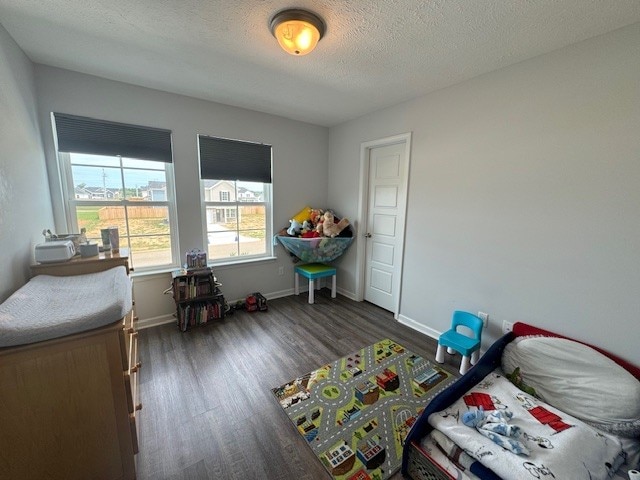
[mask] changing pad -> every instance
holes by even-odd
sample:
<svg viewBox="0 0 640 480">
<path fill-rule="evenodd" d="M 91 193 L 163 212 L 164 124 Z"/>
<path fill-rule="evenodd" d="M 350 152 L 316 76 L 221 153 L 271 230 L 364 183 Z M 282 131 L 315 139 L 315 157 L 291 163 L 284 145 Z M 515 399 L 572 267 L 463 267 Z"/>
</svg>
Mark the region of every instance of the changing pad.
<svg viewBox="0 0 640 480">
<path fill-rule="evenodd" d="M 0 347 L 7 347 L 43 341 L 97 328 L 114 322 L 126 316 L 132 307 L 132 292 L 130 280 L 123 265 L 102 272 L 72 276 L 59 276 L 39 275 L 32 279 L 0 305 Z"/>
</svg>

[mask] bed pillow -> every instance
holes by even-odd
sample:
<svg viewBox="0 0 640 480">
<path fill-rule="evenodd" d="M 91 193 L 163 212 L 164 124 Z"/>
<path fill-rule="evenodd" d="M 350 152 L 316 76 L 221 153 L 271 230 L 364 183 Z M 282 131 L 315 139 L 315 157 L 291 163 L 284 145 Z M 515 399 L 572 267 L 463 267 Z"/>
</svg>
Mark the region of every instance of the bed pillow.
<svg viewBox="0 0 640 480">
<path fill-rule="evenodd" d="M 512 374 L 517 367 L 523 383 L 534 389 L 537 395 L 546 402 L 559 409 L 582 420 L 595 427 L 612 434 L 631 438 L 640 436 L 640 381 L 610 359 L 588 346 L 569 340 L 560 338 L 536 336 L 516 338 L 505 347 L 502 358 L 502 367 L 505 374 Z"/>
</svg>

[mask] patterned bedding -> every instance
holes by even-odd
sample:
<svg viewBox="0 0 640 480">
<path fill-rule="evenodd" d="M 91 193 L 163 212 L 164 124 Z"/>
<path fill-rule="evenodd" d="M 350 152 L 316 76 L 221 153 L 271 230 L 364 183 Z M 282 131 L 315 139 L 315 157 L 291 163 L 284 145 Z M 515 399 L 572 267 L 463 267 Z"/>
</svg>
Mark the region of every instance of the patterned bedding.
<svg viewBox="0 0 640 480">
<path fill-rule="evenodd" d="M 613 371 L 620 367 L 630 373 L 635 379 L 640 380 L 640 368 L 610 352 L 584 343 L 613 361 L 610 365 L 603 365 L 607 379 L 616 376 L 615 389 L 598 380 L 598 389 L 584 387 L 595 380 L 583 379 L 585 372 L 568 379 L 566 370 L 574 360 L 556 359 L 556 353 L 545 352 L 542 360 L 537 356 L 532 365 L 523 362 L 523 358 L 511 357 L 511 378 L 522 385 L 527 394 L 508 384 L 506 393 L 495 393 L 487 388 L 487 382 L 496 383 L 494 374 L 501 376 L 505 353 L 512 347 L 512 342 L 531 336 L 565 338 L 553 332 L 517 321 L 512 330 L 492 344 L 474 367 L 430 402 L 410 430 L 404 445 L 402 473 L 405 478 L 439 480 L 474 478 L 473 474 L 482 480 L 537 479 L 583 479 L 600 478 L 603 470 L 610 474 L 610 479 L 628 480 L 627 470 L 632 469 L 640 470 L 640 438 L 635 429 L 640 419 L 635 419 L 634 406 L 640 405 L 640 400 L 633 400 L 638 391 L 637 386 L 630 388 L 629 379 L 622 383 L 620 372 Z M 487 409 L 487 418 L 492 413 L 510 411 L 514 417 L 495 415 L 497 421 L 504 420 L 510 426 L 518 426 L 522 431 L 518 438 L 532 453 L 528 456 L 516 454 L 501 448 L 487 436 L 463 423 L 464 413 L 479 411 L 479 405 Z M 477 442 L 487 441 L 487 451 L 493 448 L 493 454 L 470 456 L 473 446 L 461 448 L 434 428 L 436 416 L 440 416 L 443 424 L 450 424 L 466 438 L 474 436 Z M 584 439 L 595 440 L 595 444 L 605 442 L 605 449 L 597 454 L 594 473 L 587 471 L 591 463 L 569 458 L 574 448 L 582 456 L 593 445 Z M 599 418 L 596 425 L 586 425 L 575 419 L 580 414 L 584 422 L 593 422 L 593 417 L 587 408 L 601 404 L 600 414 L 610 414 L 607 428 L 600 428 L 604 419 Z M 573 407 L 581 406 L 572 416 L 546 404 L 556 405 L 558 394 L 562 400 L 573 399 Z M 545 399 L 546 403 L 536 397 L 548 396 L 544 388 L 552 385 L 547 374 L 564 376 L 560 386 L 550 389 L 557 397 Z M 521 465 L 516 469 L 495 466 L 502 472 L 501 477 L 482 464 L 500 465 L 502 459 Z M 559 463 L 567 462 L 576 468 L 565 475 L 561 464 L 558 471 L 555 465 L 546 461 L 553 456 L 559 457 Z M 574 434 L 567 455 L 553 453 Z M 620 458 L 613 453 L 618 450 L 619 443 L 626 462 L 614 472 Z M 510 432 L 504 426 L 489 424 L 482 430 Z M 527 418 L 536 420 L 538 425 L 522 428 L 521 420 Z M 619 404 L 625 416 L 620 417 L 620 412 L 611 407 L 612 402 Z M 595 373 L 592 358 L 586 373 Z M 580 397 L 582 391 L 588 391 L 591 398 L 585 399 Z M 515 375 L 514 366 L 521 367 L 520 375 Z M 568 354 L 582 358 L 585 352 Z M 562 366 L 563 373 L 555 369 L 558 365 Z M 533 373 L 543 373 L 538 379 Z M 573 368 L 585 369 L 579 365 Z M 629 415 L 634 419 L 628 422 Z M 535 430 L 542 429 L 538 435 Z"/>
<path fill-rule="evenodd" d="M 430 424 L 463 449 L 466 453 L 503 478 L 593 479 L 610 479 L 624 461 L 620 442 L 615 436 L 604 433 L 520 390 L 505 378 L 500 369 L 496 369 L 444 410 L 431 414 L 428 419 Z M 468 426 L 463 423 L 464 414 L 472 415 L 481 408 L 486 414 L 508 412 L 513 415 L 500 416 L 511 429 L 501 429 L 489 435 L 472 426 Z M 529 453 L 513 453 L 499 444 L 506 442 L 516 441 L 525 446 Z"/>
<path fill-rule="evenodd" d="M 413 458 L 428 456 L 430 462 L 438 465 L 439 474 L 421 475 L 414 471 L 411 477 L 415 479 L 427 478 L 431 480 L 437 479 L 448 480 L 501 480 L 498 476 L 470 456 L 438 430 L 433 430 L 423 438 L 419 446 L 414 445 L 411 451 Z M 624 466 L 617 470 L 611 480 L 629 480 L 627 468 Z M 546 478 L 541 474 L 540 478 Z"/>
</svg>

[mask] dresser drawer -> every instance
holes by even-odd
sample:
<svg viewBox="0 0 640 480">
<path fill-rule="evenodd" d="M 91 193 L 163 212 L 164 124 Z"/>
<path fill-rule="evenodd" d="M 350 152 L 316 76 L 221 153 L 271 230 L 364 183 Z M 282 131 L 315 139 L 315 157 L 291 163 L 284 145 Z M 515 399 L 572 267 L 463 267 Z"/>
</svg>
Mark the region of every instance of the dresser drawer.
<svg viewBox="0 0 640 480">
<path fill-rule="evenodd" d="M 121 349 L 123 372 L 128 413 L 129 413 L 129 426 L 134 454 L 139 452 L 136 420 L 137 412 L 143 407 L 139 400 L 138 375 L 139 370 L 142 366 L 138 358 L 138 332 L 136 328 L 137 319 L 134 308 L 123 320 L 121 334 Z"/>
<path fill-rule="evenodd" d="M 98 478 L 109 480 L 135 480 L 134 449 L 137 449 L 137 438 L 132 436 L 129 410 L 126 399 L 120 354 L 123 333 L 119 322 L 97 329 L 20 347 L 0 350 L 0 426 L 1 478 L 24 479 L 62 478 L 70 480 L 80 480 Z"/>
<path fill-rule="evenodd" d="M 139 447 L 138 442 L 136 422 L 136 418 L 135 414 L 130 414 L 129 418 L 130 426 L 130 430 L 132 438 L 133 449 L 134 453 L 135 454 L 139 453 Z"/>
<path fill-rule="evenodd" d="M 128 363 L 127 368 L 123 374 L 124 378 L 131 434 L 134 453 L 138 453 L 138 445 L 136 421 L 137 412 L 143 408 L 139 398 L 139 377 L 138 377 L 141 364 L 138 359 L 138 331 L 126 333 L 128 340 Z"/>
<path fill-rule="evenodd" d="M 129 385 L 127 389 L 128 395 L 129 420 L 134 453 L 137 454 L 139 450 L 138 447 L 138 439 L 137 434 L 136 419 L 138 411 L 142 409 L 142 405 L 139 401 L 138 376 L 138 372 L 132 372 L 130 375 L 124 374 L 129 380 Z"/>
<path fill-rule="evenodd" d="M 137 318 L 134 309 L 123 318 L 122 323 L 121 349 L 123 370 L 127 371 L 130 367 L 131 362 L 132 338 L 136 332 L 136 324 Z"/>
<path fill-rule="evenodd" d="M 138 454 L 138 446 L 136 426 L 136 419 L 138 411 L 142 409 L 142 404 L 138 402 L 138 383 L 137 374 L 135 373 L 131 376 L 125 373 L 125 382 L 127 390 L 127 400 L 129 411 L 129 417 L 134 453 Z"/>
<path fill-rule="evenodd" d="M 127 368 L 124 374 L 129 412 L 134 413 L 142 407 L 139 403 L 138 374 L 139 371 L 142 366 L 138 359 L 138 336 L 137 332 L 134 332 L 129 335 L 129 346 L 128 363 Z"/>
<path fill-rule="evenodd" d="M 126 363 L 128 371 L 137 371 L 141 366 L 138 360 L 138 332 L 134 330 L 127 334 L 127 363 Z"/>
</svg>

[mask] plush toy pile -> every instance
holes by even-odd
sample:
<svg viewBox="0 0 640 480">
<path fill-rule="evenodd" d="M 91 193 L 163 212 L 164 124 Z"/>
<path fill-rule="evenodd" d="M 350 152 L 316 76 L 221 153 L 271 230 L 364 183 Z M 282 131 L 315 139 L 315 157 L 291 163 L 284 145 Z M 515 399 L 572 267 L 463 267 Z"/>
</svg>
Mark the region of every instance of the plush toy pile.
<svg viewBox="0 0 640 480">
<path fill-rule="evenodd" d="M 316 238 L 327 237 L 331 238 L 340 237 L 351 237 L 352 235 L 349 220 L 345 218 L 340 219 L 336 217 L 332 211 L 307 207 L 305 207 L 289 221 L 291 225 L 287 229 L 280 232 L 281 235 L 287 235 L 292 237 L 309 238 Z"/>
<path fill-rule="evenodd" d="M 328 263 L 341 256 L 351 244 L 353 240 L 353 233 L 349 221 L 345 218 L 341 219 L 335 216 L 332 211 L 320 209 L 305 207 L 289 221 L 289 227 L 281 230 L 276 237 L 283 246 L 296 261 L 300 260 L 307 263 Z"/>
</svg>

